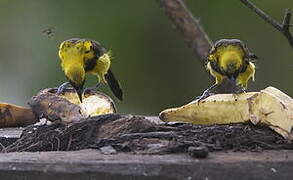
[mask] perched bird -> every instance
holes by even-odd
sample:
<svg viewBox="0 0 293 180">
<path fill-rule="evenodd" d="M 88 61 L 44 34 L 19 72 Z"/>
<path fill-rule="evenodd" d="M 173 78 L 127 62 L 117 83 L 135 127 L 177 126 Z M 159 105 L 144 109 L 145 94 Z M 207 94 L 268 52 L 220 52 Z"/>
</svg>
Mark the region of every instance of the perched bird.
<svg viewBox="0 0 293 180">
<path fill-rule="evenodd" d="M 209 88 L 204 92 L 202 96 L 196 98 L 200 100 L 205 98 L 213 94 L 222 93 L 240 93 L 246 91 L 248 82 L 250 79 L 254 80 L 255 70 L 255 66 L 252 60 L 259 58 L 249 51 L 246 45 L 241 41 L 237 39 L 222 39 L 215 42 L 207 56 L 206 67 L 209 72 L 215 79 L 215 84 Z"/>
<path fill-rule="evenodd" d="M 208 55 L 207 60 L 207 68 L 210 73 L 216 80 L 215 84 L 221 84 L 225 78 L 228 78 L 229 80 L 236 81 L 236 85 L 239 86 L 245 90 L 250 79 L 254 80 L 255 70 L 255 64 L 250 60 L 257 59 L 257 56 L 250 52 L 245 44 L 241 41 L 237 39 L 223 39 L 216 41 L 214 45 L 211 49 Z"/>
<path fill-rule="evenodd" d="M 84 89 L 84 85 L 86 77 L 86 74 L 92 74 L 98 77 L 98 81 L 108 85 L 113 93 L 119 100 L 123 100 L 123 93 L 121 87 L 119 83 L 116 79 L 110 68 L 111 64 L 111 58 L 110 53 L 97 42 L 92 40 L 84 39 L 74 38 L 62 42 L 59 48 L 59 58 L 60 56 L 62 70 L 64 71 L 65 75 L 69 82 L 62 84 L 58 89 L 57 94 L 60 94 L 67 85 L 71 84 L 76 91 L 78 95 L 81 102 L 82 102 L 82 96 Z"/>
</svg>

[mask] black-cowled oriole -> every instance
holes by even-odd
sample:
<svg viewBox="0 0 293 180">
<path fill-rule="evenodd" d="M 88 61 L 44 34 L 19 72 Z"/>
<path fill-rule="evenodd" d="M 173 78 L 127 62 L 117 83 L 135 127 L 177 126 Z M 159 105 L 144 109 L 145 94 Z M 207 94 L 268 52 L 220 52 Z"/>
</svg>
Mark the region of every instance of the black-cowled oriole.
<svg viewBox="0 0 293 180">
<path fill-rule="evenodd" d="M 209 72 L 215 79 L 215 84 L 204 92 L 204 94 L 199 98 L 202 99 L 210 95 L 214 92 L 219 93 L 236 93 L 243 92 L 246 90 L 248 82 L 250 79 L 254 80 L 255 72 L 255 66 L 252 60 L 257 59 L 257 56 L 250 52 L 245 44 L 241 40 L 235 39 L 222 39 L 215 42 L 208 54 L 206 63 L 206 67 Z"/>
<path fill-rule="evenodd" d="M 59 48 L 59 58 L 60 56 L 62 70 L 64 71 L 65 75 L 69 82 L 73 87 L 76 91 L 79 97 L 80 101 L 82 101 L 82 96 L 84 89 L 84 85 L 86 77 L 86 74 L 92 74 L 98 77 L 99 81 L 103 83 L 108 84 L 110 88 L 113 93 L 119 100 L 123 100 L 123 94 L 122 89 L 119 83 L 116 79 L 110 68 L 111 64 L 111 57 L 109 52 L 97 42 L 92 40 L 76 38 L 63 41 Z M 65 83 L 59 87 L 57 93 L 61 93 L 67 83 Z"/>
</svg>

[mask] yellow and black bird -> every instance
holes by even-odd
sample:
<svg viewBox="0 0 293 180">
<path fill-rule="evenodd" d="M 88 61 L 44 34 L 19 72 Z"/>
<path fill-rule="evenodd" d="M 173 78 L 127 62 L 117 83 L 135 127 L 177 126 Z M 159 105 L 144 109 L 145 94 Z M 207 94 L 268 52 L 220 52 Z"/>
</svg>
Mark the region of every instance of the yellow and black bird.
<svg viewBox="0 0 293 180">
<path fill-rule="evenodd" d="M 76 91 L 78 95 L 81 102 L 84 89 L 86 74 L 92 74 L 98 77 L 98 81 L 109 85 L 110 88 L 113 93 L 119 100 L 123 100 L 123 94 L 122 89 L 119 83 L 116 79 L 110 68 L 111 64 L 111 57 L 109 52 L 97 42 L 92 40 L 76 38 L 71 38 L 73 39 L 66 40 L 62 42 L 59 48 L 59 58 L 60 56 L 62 70 L 64 71 L 65 75 L 69 82 L 62 84 L 58 89 L 57 94 L 60 94 L 67 85 L 71 84 Z"/>
<path fill-rule="evenodd" d="M 216 41 L 208 54 L 206 64 L 206 68 L 215 79 L 215 84 L 204 93 L 209 93 L 211 89 L 226 83 L 225 81 L 233 82 L 236 86 L 240 88 L 241 92 L 244 92 L 247 87 L 248 82 L 250 79 L 254 80 L 255 70 L 255 66 L 252 60 L 254 59 L 258 59 L 257 56 L 250 52 L 245 44 L 241 40 L 235 39 L 223 39 Z M 223 90 L 223 93 L 240 93 L 231 91 L 233 92 Z"/>
</svg>

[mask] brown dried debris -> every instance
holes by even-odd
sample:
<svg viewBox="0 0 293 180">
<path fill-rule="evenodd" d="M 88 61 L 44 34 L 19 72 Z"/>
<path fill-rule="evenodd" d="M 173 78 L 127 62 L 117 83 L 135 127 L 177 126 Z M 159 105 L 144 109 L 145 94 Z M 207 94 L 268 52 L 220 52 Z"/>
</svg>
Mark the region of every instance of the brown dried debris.
<svg viewBox="0 0 293 180">
<path fill-rule="evenodd" d="M 194 125 L 186 123 L 164 124 L 157 125 L 151 122 L 147 119 L 141 116 L 123 116 L 116 114 L 109 114 L 90 118 L 68 125 L 57 123 L 50 125 L 34 126 L 30 126 L 25 129 L 20 139 L 11 145 L 2 150 L 2 152 L 27 151 L 43 151 L 78 150 L 88 148 L 98 149 L 110 146 L 118 152 L 129 152 L 143 154 L 159 154 L 188 152 L 190 154 L 195 154 L 190 150 L 198 147 L 210 151 L 259 151 L 273 149 L 293 149 L 293 143 L 289 143 L 276 133 L 267 127 L 257 126 L 250 124 L 219 125 L 207 126 Z"/>
</svg>

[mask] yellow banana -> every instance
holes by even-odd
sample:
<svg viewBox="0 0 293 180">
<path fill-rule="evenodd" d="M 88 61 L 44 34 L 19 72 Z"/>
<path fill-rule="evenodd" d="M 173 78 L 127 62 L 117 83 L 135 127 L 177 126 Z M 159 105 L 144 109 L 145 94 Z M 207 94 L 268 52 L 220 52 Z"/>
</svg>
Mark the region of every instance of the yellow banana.
<svg viewBox="0 0 293 180">
<path fill-rule="evenodd" d="M 86 117 L 91 116 L 95 116 L 104 114 L 115 113 L 117 112 L 115 105 L 112 99 L 108 96 L 100 92 L 90 91 L 86 91 L 84 94 L 82 103 L 80 103 L 79 98 L 75 92 L 69 90 L 65 90 L 60 96 L 66 99 L 72 103 L 75 104 L 79 105 L 81 109 L 81 114 Z"/>
<path fill-rule="evenodd" d="M 269 87 L 259 92 L 251 92 L 239 94 L 218 94 L 210 96 L 207 98 L 198 102 L 197 100 L 177 108 L 173 108 L 162 111 L 159 116 L 161 120 L 169 122 L 174 121 L 180 121 L 204 125 L 220 124 L 239 123 L 250 121 L 255 124 L 260 123 L 266 124 L 284 137 L 292 140 L 292 134 L 290 134 L 293 124 L 293 102 L 292 98 L 274 87 Z"/>
</svg>

